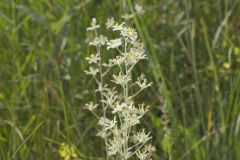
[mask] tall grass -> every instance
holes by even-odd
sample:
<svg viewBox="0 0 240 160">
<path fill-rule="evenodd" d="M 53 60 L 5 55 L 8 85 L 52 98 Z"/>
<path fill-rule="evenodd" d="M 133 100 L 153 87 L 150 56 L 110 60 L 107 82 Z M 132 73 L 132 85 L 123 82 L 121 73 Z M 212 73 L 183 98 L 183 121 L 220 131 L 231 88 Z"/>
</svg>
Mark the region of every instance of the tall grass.
<svg viewBox="0 0 240 160">
<path fill-rule="evenodd" d="M 209 0 L 195 1 L 185 0 L 181 1 L 169 0 L 141 0 L 137 2 L 142 5 L 146 11 L 143 16 L 134 18 L 131 24 L 136 28 L 142 41 L 145 45 L 150 62 L 137 65 L 133 75 L 143 72 L 154 84 L 151 88 L 141 94 L 135 101 L 144 102 L 153 106 L 143 122 L 146 127 L 150 127 L 153 138 L 152 142 L 156 148 L 156 152 L 152 159 L 171 159 L 197 160 L 208 159 L 234 160 L 240 159 L 240 133 L 239 129 L 240 125 L 240 72 L 239 67 L 240 59 L 239 20 L 240 22 L 239 0 L 219 0 L 213 3 Z M 136 2 L 131 0 L 127 0 L 125 8 L 121 1 L 112 1 L 84 0 L 80 1 L 68 0 L 56 1 L 40 0 L 36 1 L 28 0 L 1 0 L 0 5 L 0 140 L 0 160 L 11 159 L 59 159 L 59 148 L 62 142 L 73 145 L 76 149 L 76 153 L 83 159 L 104 159 L 104 145 L 101 140 L 95 137 L 97 122 L 91 115 L 82 110 L 85 102 L 97 100 L 94 91 L 94 81 L 84 74 L 87 64 L 84 59 L 91 54 L 91 50 L 88 46 L 88 40 L 86 30 L 92 17 L 96 17 L 102 25 L 108 17 L 115 17 L 120 22 L 123 11 L 134 12 L 133 6 Z M 161 104 L 159 89 L 162 85 L 163 95 L 166 99 L 169 121 L 167 125 L 172 132 L 172 138 L 171 142 L 164 140 Z M 168 152 L 168 143 L 171 143 L 171 152 Z"/>
</svg>

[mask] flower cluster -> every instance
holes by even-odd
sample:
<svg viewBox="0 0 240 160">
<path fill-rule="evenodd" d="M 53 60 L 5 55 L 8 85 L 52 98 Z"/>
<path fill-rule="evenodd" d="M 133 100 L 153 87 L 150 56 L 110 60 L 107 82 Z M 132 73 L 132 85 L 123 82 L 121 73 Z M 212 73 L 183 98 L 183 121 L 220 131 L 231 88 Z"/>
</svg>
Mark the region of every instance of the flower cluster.
<svg viewBox="0 0 240 160">
<path fill-rule="evenodd" d="M 82 159 L 78 158 L 78 156 L 77 156 L 75 147 L 73 145 L 69 145 L 65 143 L 61 143 L 60 147 L 58 152 L 59 152 L 60 157 L 61 157 L 65 160 L 80 160 Z"/>
<path fill-rule="evenodd" d="M 102 106 L 103 116 L 95 116 L 99 118 L 98 124 L 103 128 L 96 134 L 105 140 L 105 142 L 107 157 L 115 156 L 125 160 L 135 156 L 143 160 L 150 155 L 153 147 L 147 144 L 151 138 L 150 133 L 146 133 L 144 129 L 136 132 L 135 125 L 140 124 L 140 120 L 148 110 L 148 106 L 141 104 L 138 105 L 133 102 L 133 98 L 146 88 L 151 86 L 152 83 L 147 82 L 146 78 L 139 78 L 134 82 L 131 73 L 135 65 L 141 60 L 148 59 L 145 53 L 143 44 L 138 40 L 138 34 L 134 28 L 128 26 L 124 23 L 116 23 L 113 18 L 108 19 L 106 23 L 106 28 L 118 33 L 119 37 L 113 39 L 109 39 L 102 35 L 99 36 L 97 29 L 101 26 L 96 23 L 98 22 L 93 18 L 90 27 L 87 28 L 88 31 L 91 31 L 97 36 L 88 44 L 96 47 L 96 54 L 92 54 L 86 59 L 91 67 L 85 72 L 89 75 L 92 75 L 98 85 L 98 89 L 96 90 L 101 96 L 100 104 L 98 105 L 91 102 L 86 104 L 85 108 L 96 114 L 94 111 L 98 106 Z M 114 57 L 113 57 L 106 62 L 103 62 L 101 51 L 103 47 L 109 52 L 119 53 Z M 135 7 L 139 14 L 143 14 L 141 7 L 137 6 Z M 136 86 L 136 91 L 132 93 L 129 86 Z M 112 79 L 108 81 L 106 77 L 108 74 L 112 75 Z M 111 74 L 110 74 L 110 70 L 115 71 Z M 119 73 L 116 73 L 117 69 Z M 109 87 L 114 86 L 116 87 Z"/>
</svg>

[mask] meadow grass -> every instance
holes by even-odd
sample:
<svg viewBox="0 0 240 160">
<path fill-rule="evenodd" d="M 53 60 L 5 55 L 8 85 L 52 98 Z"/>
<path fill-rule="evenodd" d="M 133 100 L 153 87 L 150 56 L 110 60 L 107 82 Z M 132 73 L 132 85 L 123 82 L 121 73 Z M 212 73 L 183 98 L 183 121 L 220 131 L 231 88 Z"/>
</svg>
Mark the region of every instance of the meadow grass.
<svg viewBox="0 0 240 160">
<path fill-rule="evenodd" d="M 92 79 L 86 76 L 84 72 L 88 67 L 85 58 L 91 54 L 93 50 L 88 46 L 89 39 L 86 30 L 91 21 L 92 17 L 96 17 L 102 26 L 108 17 L 114 17 L 116 21 L 122 22 L 121 15 L 127 11 L 133 14 L 136 1 L 129 0 L 123 1 L 101 0 L 83 0 L 79 1 L 71 0 L 0 0 L 0 7 L 0 146 L 0 160 L 14 159 L 19 160 L 32 159 L 37 160 L 50 159 L 59 159 L 59 147 L 64 143 L 73 145 L 78 156 L 85 160 L 92 159 L 105 159 L 104 142 L 95 136 L 97 126 L 97 122 L 91 114 L 83 110 L 85 102 L 96 101 L 98 97 L 93 93 L 97 86 Z M 239 26 L 240 16 L 239 0 L 218 0 L 214 2 L 207 0 L 198 1 L 184 0 L 180 1 L 172 0 L 141 0 L 137 3 L 142 5 L 146 12 L 142 17 L 134 17 L 130 24 L 136 28 L 141 40 L 145 45 L 149 61 L 137 65 L 133 76 L 143 72 L 153 84 L 150 88 L 139 95 L 134 101 L 144 102 L 152 107 L 142 122 L 145 127 L 151 130 L 152 144 L 157 148 L 152 159 L 193 160 L 235 160 L 240 159 L 240 60 L 240 39 Z M 171 131 L 171 140 L 165 137 L 161 96 L 166 100 L 167 112 L 169 121 L 167 125 Z"/>
</svg>

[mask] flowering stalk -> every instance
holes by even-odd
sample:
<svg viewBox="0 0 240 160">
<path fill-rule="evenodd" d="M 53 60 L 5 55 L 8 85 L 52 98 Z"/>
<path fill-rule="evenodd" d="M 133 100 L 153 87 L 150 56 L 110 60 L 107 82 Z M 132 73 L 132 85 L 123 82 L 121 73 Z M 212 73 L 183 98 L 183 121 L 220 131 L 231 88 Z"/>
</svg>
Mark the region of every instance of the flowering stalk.
<svg viewBox="0 0 240 160">
<path fill-rule="evenodd" d="M 96 24 L 96 19 L 93 17 L 91 25 L 87 30 L 94 32 L 96 37 L 88 44 L 95 46 L 97 53 L 93 54 L 86 58 L 91 66 L 88 71 L 84 71 L 88 74 L 92 75 L 98 85 L 97 91 L 100 93 L 101 99 L 100 103 L 102 104 L 103 110 L 103 117 L 98 117 L 94 111 L 98 105 L 91 102 L 86 104 L 86 108 L 95 114 L 99 119 L 98 124 L 103 127 L 97 135 L 105 139 L 105 144 L 107 153 L 107 157 L 114 156 L 120 158 L 118 159 L 126 160 L 133 156 L 137 156 L 141 160 L 145 160 L 151 153 L 153 147 L 150 145 L 146 145 L 151 138 L 149 133 L 145 133 L 144 128 L 136 133 L 132 131 L 133 126 L 140 124 L 140 120 L 148 110 L 148 107 L 143 104 L 139 105 L 134 104 L 132 98 L 138 95 L 143 90 L 151 86 L 152 83 L 148 83 L 145 78 L 138 78 L 136 82 L 133 82 L 131 75 L 134 66 L 141 60 L 147 59 L 144 49 L 143 44 L 139 42 L 137 31 L 133 28 L 127 27 L 124 22 L 120 24 L 115 22 L 113 18 L 109 19 L 106 24 L 107 28 L 115 32 L 119 33 L 120 37 L 114 39 L 108 40 L 105 36 L 97 34 L 97 29 L 101 26 Z M 102 62 L 100 51 L 100 47 L 104 47 L 105 46 L 108 52 L 117 52 L 118 55 L 109 60 L 106 64 Z M 105 85 L 103 83 L 104 76 L 109 75 L 109 71 L 113 69 L 113 68 L 118 69 L 118 74 L 112 74 L 113 79 Z M 138 90 L 134 93 L 130 94 L 130 86 L 137 86 Z M 106 116 L 107 110 L 112 111 Z M 119 87 L 123 89 L 117 90 Z M 116 87 L 109 87 L 114 86 Z"/>
<path fill-rule="evenodd" d="M 96 67 L 93 75 L 91 72 L 92 71 L 86 71 L 87 74 L 92 74 L 97 83 L 99 87 L 99 92 L 101 97 L 101 101 L 105 98 L 104 97 L 103 94 L 101 90 L 101 87 L 102 89 L 104 84 L 103 82 L 103 78 L 104 76 L 102 68 L 101 50 L 101 46 L 105 45 L 106 41 L 107 43 L 107 38 L 102 35 L 98 36 L 98 32 L 97 29 L 101 26 L 96 24 L 97 22 L 95 18 L 93 18 L 91 23 L 91 27 L 89 27 L 88 26 L 87 31 L 93 31 L 95 35 L 95 39 L 91 42 L 88 44 L 95 46 L 97 54 L 96 52 L 95 56 L 93 53 L 90 57 L 87 57 L 86 60 L 88 60 L 90 64 L 94 63 L 97 65 L 97 69 Z M 104 120 L 106 117 L 106 107 L 104 103 L 102 102 L 101 102 L 102 108 Z M 104 136 L 105 148 L 107 145 L 107 140 L 108 142 L 107 136 Z M 99 71 L 99 80 L 96 76 L 96 75 Z M 90 110 L 95 114 L 93 115 L 97 115 L 92 111 L 94 110 Z M 106 131 L 105 126 L 104 125 L 104 131 L 105 129 Z M 105 133 L 103 134 L 106 134 L 106 132 L 105 130 Z M 108 159 L 108 155 L 107 157 L 106 155 L 107 159 Z M 95 104 L 94 106 L 96 106 Z M 105 154 L 107 155 L 107 153 Z"/>
</svg>

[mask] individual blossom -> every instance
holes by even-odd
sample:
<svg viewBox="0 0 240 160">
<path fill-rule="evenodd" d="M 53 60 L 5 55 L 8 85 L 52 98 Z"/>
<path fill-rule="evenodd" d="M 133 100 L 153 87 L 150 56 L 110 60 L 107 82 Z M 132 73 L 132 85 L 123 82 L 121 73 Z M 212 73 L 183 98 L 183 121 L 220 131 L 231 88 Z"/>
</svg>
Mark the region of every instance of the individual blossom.
<svg viewBox="0 0 240 160">
<path fill-rule="evenodd" d="M 116 103 L 112 112 L 113 113 L 121 112 L 124 107 L 127 107 L 127 105 L 128 104 L 124 103 L 119 104 L 121 103 Z"/>
<path fill-rule="evenodd" d="M 88 75 L 97 76 L 95 75 L 101 71 L 97 68 L 91 67 L 90 67 L 89 70 L 87 70 L 84 72 Z"/>
<path fill-rule="evenodd" d="M 137 4 L 136 3 L 135 7 L 134 7 L 137 14 L 140 15 L 144 14 L 145 12 L 142 7 L 143 6 L 141 6 Z"/>
<path fill-rule="evenodd" d="M 121 129 L 120 131 L 117 125 L 111 130 L 114 137 L 121 137 Z"/>
<path fill-rule="evenodd" d="M 91 31 L 95 30 L 101 26 L 99 25 L 97 25 L 97 21 L 96 18 L 92 18 L 91 25 L 91 26 L 87 28 L 87 31 Z"/>
<path fill-rule="evenodd" d="M 138 35 L 135 29 L 131 27 L 123 27 L 121 31 L 121 35 L 127 39 L 128 41 L 129 42 L 133 44 L 135 41 L 136 43 L 136 41 L 138 37 Z"/>
<path fill-rule="evenodd" d="M 121 38 L 116 38 L 118 39 L 113 39 L 108 42 L 107 43 L 107 50 L 111 48 L 117 48 L 122 45 L 122 41 Z"/>
<path fill-rule="evenodd" d="M 109 90 L 108 85 L 106 83 L 103 87 L 102 83 L 101 85 L 98 85 L 98 89 L 95 90 L 95 92 L 101 92 L 99 93 Z"/>
<path fill-rule="evenodd" d="M 105 86 L 105 93 L 109 95 L 115 95 L 119 92 L 117 92 L 115 87 L 110 88 L 107 86 Z"/>
<path fill-rule="evenodd" d="M 138 151 L 137 154 L 136 154 L 139 159 L 140 160 L 152 160 L 152 152 L 155 152 L 156 151 L 155 147 L 150 144 L 148 144 L 144 146 L 144 148 Z"/>
<path fill-rule="evenodd" d="M 138 141 L 138 143 L 144 143 L 148 141 L 148 140 L 152 138 L 148 136 L 150 135 L 150 133 L 146 134 L 144 130 L 143 128 L 142 131 L 136 133 L 138 134 L 134 135 L 134 139 Z"/>
<path fill-rule="evenodd" d="M 106 44 L 108 40 L 107 39 L 105 36 L 101 35 L 99 37 L 95 37 L 94 40 L 89 43 L 89 45 L 98 46 L 102 46 Z"/>
<path fill-rule="evenodd" d="M 145 151 L 149 153 L 157 151 L 156 150 L 156 148 L 150 144 L 146 144 L 148 145 L 145 145 L 144 150 Z"/>
<path fill-rule="evenodd" d="M 90 57 L 87 57 L 86 60 L 90 63 L 88 64 L 97 63 L 100 61 L 100 54 L 98 53 L 96 54 L 91 54 Z"/>
<path fill-rule="evenodd" d="M 131 48 L 129 52 L 125 53 L 124 56 L 126 57 L 127 61 L 128 64 L 132 65 L 136 64 L 139 60 L 147 59 L 145 52 L 146 51 L 136 48 Z"/>
<path fill-rule="evenodd" d="M 139 60 L 147 59 L 147 57 L 145 53 L 145 51 L 142 47 L 141 45 L 140 47 L 141 44 L 138 45 L 140 46 L 134 46 L 134 47 L 130 49 L 130 54 L 134 54 L 132 55 L 136 56 L 136 59 Z"/>
<path fill-rule="evenodd" d="M 137 50 L 143 50 L 144 52 L 144 44 L 142 43 L 138 40 L 136 41 L 131 45 L 133 45 L 133 49 L 134 48 Z"/>
<path fill-rule="evenodd" d="M 124 56 L 117 56 L 113 59 L 110 59 L 110 61 L 111 63 L 119 66 L 124 62 L 125 58 Z"/>
<path fill-rule="evenodd" d="M 137 114 L 137 109 L 134 105 L 133 102 L 128 103 L 130 104 L 126 104 L 127 106 L 123 108 L 122 113 L 125 117 L 126 117 L 132 114 Z"/>
<path fill-rule="evenodd" d="M 108 118 L 104 117 L 100 117 L 98 121 L 98 124 L 101 126 L 106 126 L 106 123 L 107 125 L 110 121 Z"/>
<path fill-rule="evenodd" d="M 116 118 L 115 116 L 113 120 L 106 123 L 105 128 L 106 126 L 105 131 L 112 129 L 113 128 L 114 128 L 117 122 L 116 119 Z"/>
<path fill-rule="evenodd" d="M 149 106 L 145 106 L 144 104 L 140 104 L 139 106 L 138 104 L 138 113 L 141 117 L 142 116 L 146 113 L 148 112 Z"/>
<path fill-rule="evenodd" d="M 114 106 L 115 103 L 118 97 L 114 94 L 108 94 L 104 93 L 105 100 L 102 100 L 102 102 L 110 106 Z"/>
<path fill-rule="evenodd" d="M 136 154 L 139 159 L 140 160 L 147 160 L 148 154 L 146 151 L 139 151 L 141 150 L 137 151 L 137 153 Z"/>
<path fill-rule="evenodd" d="M 142 80 L 141 81 L 139 77 L 138 80 L 136 83 L 140 88 L 142 90 L 146 88 L 151 86 L 152 84 L 152 82 L 148 83 L 147 84 L 147 79 L 145 78 Z"/>
<path fill-rule="evenodd" d="M 143 116 L 139 116 L 136 114 L 128 114 L 128 115 L 124 117 L 124 122 L 129 126 L 133 126 L 140 123 L 139 119 Z"/>
<path fill-rule="evenodd" d="M 124 20 L 129 20 L 133 18 L 135 16 L 132 14 L 127 13 L 122 16 L 122 18 L 126 19 Z"/>
<path fill-rule="evenodd" d="M 106 136 L 107 138 L 107 133 L 104 129 L 103 127 L 96 135 L 97 136 L 102 138 L 103 140 Z"/>
<path fill-rule="evenodd" d="M 123 29 L 123 25 L 126 23 L 124 22 L 120 24 L 116 23 L 113 27 L 113 31 L 115 31 L 122 30 Z"/>
<path fill-rule="evenodd" d="M 128 83 L 131 79 L 132 78 L 128 75 L 125 75 L 121 72 L 120 71 L 118 75 L 113 75 L 113 81 L 112 79 L 113 82 L 122 86 L 123 86 Z"/>
<path fill-rule="evenodd" d="M 125 58 L 124 56 L 116 56 L 115 58 L 111 59 L 109 59 L 109 61 L 107 64 L 105 63 L 102 65 L 110 68 L 116 65 L 120 66 L 123 62 L 124 62 Z"/>
<path fill-rule="evenodd" d="M 106 24 L 105 24 L 107 29 L 112 28 L 113 28 L 113 27 L 115 23 L 115 21 L 113 17 L 109 18 L 108 17 Z"/>
<path fill-rule="evenodd" d="M 92 102 L 88 103 L 86 103 L 84 108 L 90 110 L 88 111 L 92 111 L 98 107 L 98 104 L 95 104 Z"/>
<path fill-rule="evenodd" d="M 124 139 L 123 139 L 120 137 L 113 137 L 113 139 L 110 139 L 108 145 L 108 156 L 115 155 L 116 153 L 121 151 L 121 148 L 124 143 Z"/>
</svg>

